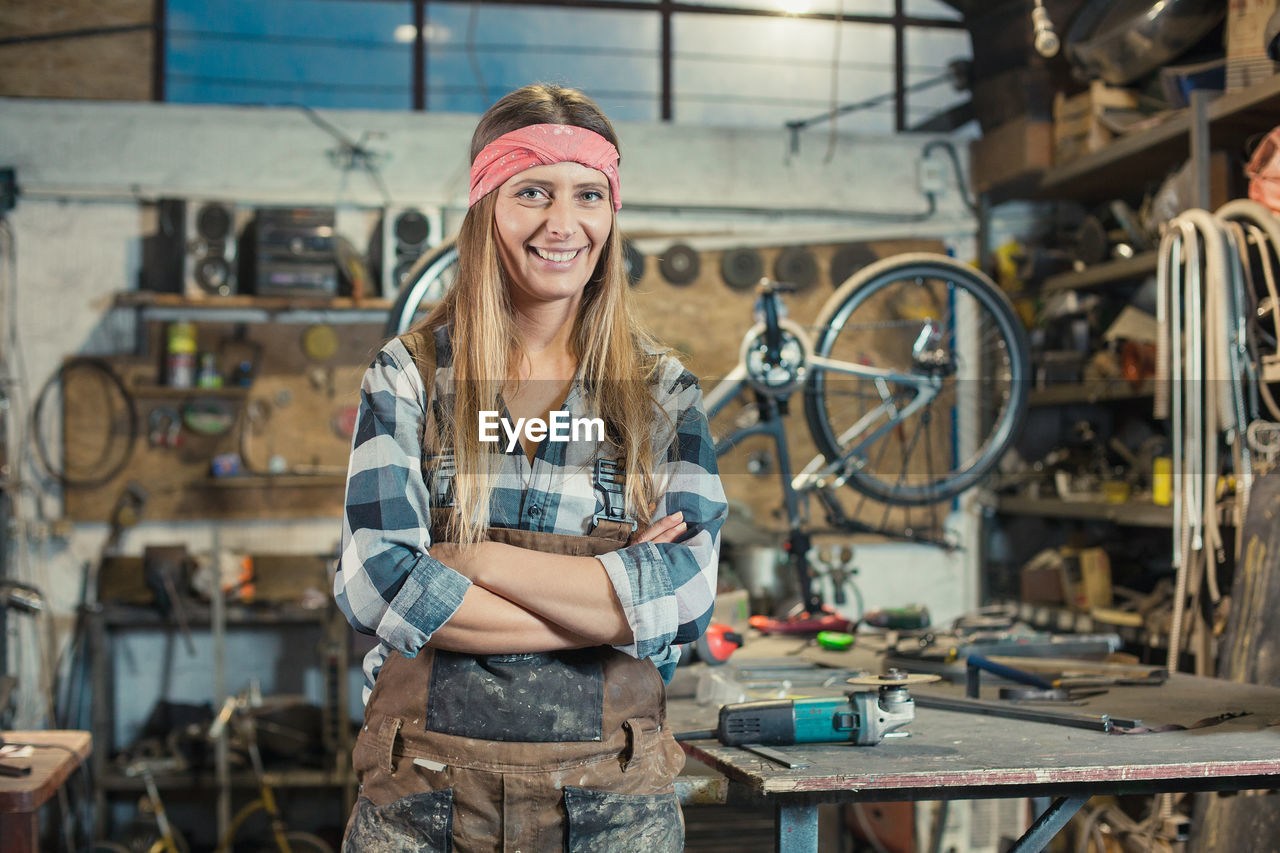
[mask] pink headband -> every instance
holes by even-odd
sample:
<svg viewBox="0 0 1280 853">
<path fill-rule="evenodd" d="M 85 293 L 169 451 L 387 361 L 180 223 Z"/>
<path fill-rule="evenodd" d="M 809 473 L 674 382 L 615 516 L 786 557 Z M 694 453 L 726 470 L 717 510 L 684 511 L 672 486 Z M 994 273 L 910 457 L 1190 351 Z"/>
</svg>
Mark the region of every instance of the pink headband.
<svg viewBox="0 0 1280 853">
<path fill-rule="evenodd" d="M 619 156 L 616 148 L 603 136 L 585 128 L 567 125 L 540 124 L 523 127 L 502 136 L 485 146 L 471 166 L 469 207 L 519 172 L 537 166 L 568 162 L 575 162 L 604 173 L 608 180 L 615 212 L 621 208 L 620 188 L 617 167 Z"/>
</svg>

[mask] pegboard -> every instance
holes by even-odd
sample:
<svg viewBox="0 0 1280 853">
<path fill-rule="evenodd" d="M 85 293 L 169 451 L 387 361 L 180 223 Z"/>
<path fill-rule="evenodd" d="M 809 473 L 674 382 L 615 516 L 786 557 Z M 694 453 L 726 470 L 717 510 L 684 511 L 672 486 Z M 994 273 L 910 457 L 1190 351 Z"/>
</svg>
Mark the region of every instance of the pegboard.
<svg viewBox="0 0 1280 853">
<path fill-rule="evenodd" d="M 221 375 L 230 377 L 238 363 L 248 358 L 254 365 L 249 386 L 218 389 L 173 389 L 163 386 L 166 322 L 145 323 L 146 350 L 155 358 L 124 356 L 103 359 L 125 384 L 137 424 L 136 434 L 129 436 L 126 403 L 92 370 L 66 371 L 62 385 L 63 470 L 74 478 L 106 473 L 125 446 L 133 450 L 124 468 L 99 485 L 65 488 L 65 514 L 75 521 L 110 521 L 128 487 L 145 496 L 140 515 L 147 520 L 215 518 L 283 518 L 340 516 L 351 439 L 341 420 L 344 410 L 357 405 L 360 380 L 384 339 L 382 322 L 333 325 L 337 347 L 327 358 L 309 359 L 301 345 L 309 325 L 204 323 L 194 314 L 199 352 L 214 353 Z M 221 477 L 211 475 L 214 455 L 240 453 L 240 475 Z M 216 427 L 219 419 L 231 421 L 225 433 L 207 435 L 191 428 L 187 412 L 203 413 L 206 428 Z M 170 428 L 174 414 L 184 421 L 174 445 Z"/>
</svg>

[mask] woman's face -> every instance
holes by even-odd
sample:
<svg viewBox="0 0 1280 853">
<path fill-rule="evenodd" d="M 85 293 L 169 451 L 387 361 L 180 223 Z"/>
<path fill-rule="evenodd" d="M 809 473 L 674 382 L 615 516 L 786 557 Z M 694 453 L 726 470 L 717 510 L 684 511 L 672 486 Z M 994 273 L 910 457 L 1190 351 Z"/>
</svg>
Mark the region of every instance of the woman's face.
<svg viewBox="0 0 1280 853">
<path fill-rule="evenodd" d="M 530 168 L 517 174 L 498 188 L 494 215 L 501 258 L 515 292 L 511 295 L 517 306 L 567 300 L 577 302 L 596 266 L 612 226 L 612 203 L 605 174 L 577 163 L 565 162 Z"/>
</svg>

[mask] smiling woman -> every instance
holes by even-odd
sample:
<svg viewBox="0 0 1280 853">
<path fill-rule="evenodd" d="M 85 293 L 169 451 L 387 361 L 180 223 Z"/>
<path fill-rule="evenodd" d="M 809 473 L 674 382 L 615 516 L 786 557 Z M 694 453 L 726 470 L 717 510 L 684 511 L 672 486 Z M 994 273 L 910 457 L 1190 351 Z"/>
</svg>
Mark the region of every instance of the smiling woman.
<svg viewBox="0 0 1280 853">
<path fill-rule="evenodd" d="M 365 376 L 350 465 L 342 553 L 335 581 L 336 601 L 355 628 L 382 640 L 364 663 L 370 684 L 363 727 L 352 758 L 362 790 L 348 827 L 345 850 L 466 849 L 677 851 L 683 846 L 683 822 L 672 784 L 684 756 L 665 726 L 664 685 L 680 656 L 677 647 L 705 631 L 714 599 L 720 530 L 727 511 L 697 380 L 636 324 L 616 219 L 621 203 L 616 135 L 597 106 L 576 90 L 538 85 L 508 94 L 483 115 L 473 136 L 470 205 L 458 236 L 458 272 L 452 288 L 420 326 L 386 344 Z"/>
</svg>

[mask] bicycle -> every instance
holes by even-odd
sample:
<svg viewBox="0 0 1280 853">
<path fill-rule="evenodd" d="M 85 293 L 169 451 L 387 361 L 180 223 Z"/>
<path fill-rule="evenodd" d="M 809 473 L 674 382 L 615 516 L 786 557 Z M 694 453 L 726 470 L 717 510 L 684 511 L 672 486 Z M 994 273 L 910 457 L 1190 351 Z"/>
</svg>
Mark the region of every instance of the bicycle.
<svg viewBox="0 0 1280 853">
<path fill-rule="evenodd" d="M 795 288 L 765 279 L 758 285 L 754 324 L 743 337 L 737 364 L 703 399 L 712 423 L 747 389 L 753 395 L 715 446 L 720 457 L 752 435 L 772 438 L 788 531 L 786 548 L 801 580 L 802 599 L 811 614 L 822 607 L 809 577 L 809 497 L 819 500 L 831 529 L 845 533 L 886 532 L 846 514 L 835 492 L 842 485 L 890 506 L 927 506 L 954 498 L 986 477 L 1016 438 L 1025 418 L 1030 375 L 1028 338 L 1008 298 L 993 281 L 974 268 L 939 254 L 915 253 L 884 258 L 858 271 L 831 295 L 809 328 L 787 319 L 781 296 Z M 457 247 L 448 243 L 422 259 L 406 278 L 388 317 L 388 335 L 400 334 L 412 325 L 423 302 L 441 297 L 456 275 Z M 806 423 L 819 453 L 793 477 L 784 420 L 791 395 L 802 392 Z M 936 538 L 905 530 L 894 532 L 898 538 L 938 543 Z"/>
<path fill-rule="evenodd" d="M 270 846 L 266 847 L 283 853 L 333 853 L 332 848 L 322 839 L 310 833 L 288 829 L 279 807 L 259 750 L 248 692 L 227 699 L 207 732 L 209 741 L 218 741 L 229 724 L 243 740 L 258 788 L 258 797 L 241 808 L 232 818 L 223 837 L 217 844 L 214 853 L 227 853 L 246 840 L 237 838 L 245 826 L 257 813 L 265 813 L 269 821 Z M 138 759 L 126 766 L 124 774 L 144 780 L 143 803 L 155 825 L 134 830 L 125 843 L 99 842 L 93 848 L 96 853 L 187 853 L 189 846 L 167 815 L 156 780 L 156 774 L 185 770 L 184 761 L 173 757 Z"/>
</svg>

